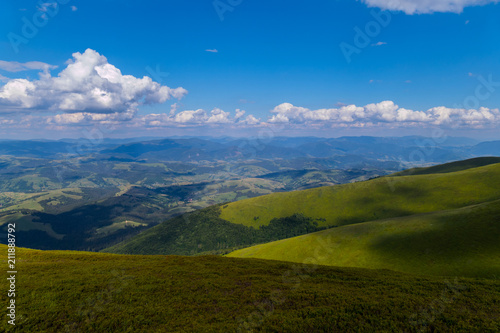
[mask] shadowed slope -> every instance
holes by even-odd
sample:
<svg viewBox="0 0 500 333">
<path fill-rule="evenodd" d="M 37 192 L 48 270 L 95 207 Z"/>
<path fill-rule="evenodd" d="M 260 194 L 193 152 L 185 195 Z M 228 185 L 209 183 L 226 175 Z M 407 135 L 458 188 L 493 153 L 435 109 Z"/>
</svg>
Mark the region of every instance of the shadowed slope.
<svg viewBox="0 0 500 333">
<path fill-rule="evenodd" d="M 379 269 L 389 269 L 411 273 L 435 275 L 452 275 L 478 277 L 500 277 L 500 200 L 488 203 L 457 209 L 391 219 L 368 222 L 331 229 L 297 237 L 260 245 L 235 251 L 227 256 L 234 257 L 245 257 L 303 262 L 307 260 L 325 265 Z"/>
</svg>

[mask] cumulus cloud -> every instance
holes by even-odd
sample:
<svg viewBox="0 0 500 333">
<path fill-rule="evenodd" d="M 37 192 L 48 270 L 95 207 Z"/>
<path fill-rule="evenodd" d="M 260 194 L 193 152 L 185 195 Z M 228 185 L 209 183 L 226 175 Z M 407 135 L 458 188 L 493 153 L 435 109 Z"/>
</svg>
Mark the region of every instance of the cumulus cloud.
<svg viewBox="0 0 500 333">
<path fill-rule="evenodd" d="M 378 7 L 384 10 L 389 10 L 402 11 L 409 15 L 418 14 L 424 14 L 436 12 L 446 12 L 461 13 L 465 7 L 482 5 L 499 2 L 499 0 L 363 0 L 369 7 Z"/>
<path fill-rule="evenodd" d="M 88 49 L 82 54 L 78 52 L 73 54 L 73 58 L 67 62 L 68 66 L 56 76 L 52 76 L 46 71 L 40 74 L 40 80 L 13 79 L 8 81 L 0 90 L 0 106 L 29 110 L 34 109 L 78 113 L 126 114 L 125 119 L 129 118 L 136 110 L 139 105 L 163 103 L 170 98 L 182 98 L 187 92 L 183 87 L 172 89 L 155 82 L 149 77 L 137 78 L 130 75 L 123 75 L 120 70 L 108 62 L 106 58 L 94 50 Z M 8 63 L 13 68 L 19 68 L 19 65 Z M 46 66 L 38 69 L 45 70 Z M 115 119 L 121 118 L 116 114 Z M 40 63 L 36 63 L 41 67 Z"/>
<path fill-rule="evenodd" d="M 268 121 L 270 123 L 283 123 L 303 125 L 324 124 L 359 127 L 379 125 L 400 126 L 424 126 L 429 125 L 467 127 L 483 127 L 500 124 L 500 112 L 498 109 L 480 108 L 478 110 L 459 108 L 436 107 L 425 111 L 412 110 L 400 107 L 391 101 L 381 101 L 383 102 L 369 104 L 363 107 L 352 105 L 347 105 L 336 108 L 312 110 L 302 107 L 298 107 L 288 103 L 284 103 L 277 106 L 271 111 L 273 114 Z"/>
<path fill-rule="evenodd" d="M 195 110 L 189 110 L 183 111 L 174 116 L 172 120 L 177 123 L 202 123 L 206 121 L 207 117 L 207 116 L 206 112 L 202 109 L 199 109 Z M 168 117 L 167 120 L 169 119 Z"/>
<path fill-rule="evenodd" d="M 261 121 L 252 115 L 248 115 L 241 123 L 248 125 L 257 125 L 261 124 Z"/>
<path fill-rule="evenodd" d="M 486 124 L 498 124 L 500 121 L 500 113 L 499 109 L 491 109 L 482 107 L 478 109 L 447 108 L 445 107 L 436 107 L 429 110 L 429 112 L 433 114 L 435 119 L 434 123 L 438 125 L 466 126 L 475 127 L 482 127 Z"/>
<path fill-rule="evenodd" d="M 208 123 L 215 123 L 219 124 L 226 123 L 230 123 L 234 121 L 229 119 L 230 113 L 222 110 L 218 108 L 216 108 L 211 111 L 211 114 L 206 121 Z"/>
<path fill-rule="evenodd" d="M 217 108 L 207 111 L 203 109 L 189 110 L 171 113 L 148 114 L 137 117 L 134 112 L 97 113 L 85 112 L 64 113 L 55 115 L 23 115 L 14 119 L 7 117 L 0 117 L 0 125 L 10 128 L 38 128 L 65 129 L 72 127 L 95 125 L 96 123 L 140 129 L 155 128 L 182 128 L 205 127 L 238 129 L 273 126 L 277 125 L 297 130 L 306 129 L 326 130 L 333 128 L 372 128 L 377 127 L 381 129 L 408 128 L 431 128 L 436 127 L 445 128 L 478 129 L 497 128 L 500 124 L 500 110 L 482 107 L 477 109 L 453 108 L 442 106 L 431 108 L 425 111 L 403 108 L 391 101 L 384 101 L 363 106 L 349 105 L 340 105 L 334 108 L 325 108 L 313 110 L 288 103 L 282 103 L 271 110 L 271 115 L 265 120 L 258 119 L 253 115 L 239 109 L 232 113 Z"/>
<path fill-rule="evenodd" d="M 112 123 L 119 122 L 128 121 L 133 119 L 135 114 L 133 112 L 123 113 L 117 113 L 117 112 L 109 114 L 97 113 L 79 112 L 74 113 L 69 113 L 59 114 L 52 116 L 47 117 L 45 122 L 48 124 L 67 125 L 86 125 L 91 124 L 96 122 L 103 123 Z"/>
<path fill-rule="evenodd" d="M 41 70 L 46 72 L 52 69 L 55 69 L 59 66 L 56 66 L 41 62 L 37 61 L 28 62 L 24 63 L 20 63 L 15 61 L 6 61 L 0 60 L 0 69 L 10 72 L 16 72 L 32 70 Z"/>
<path fill-rule="evenodd" d="M 239 119 L 243 117 L 246 112 L 246 111 L 238 109 L 234 110 L 236 111 L 235 119 Z"/>
<path fill-rule="evenodd" d="M 182 111 L 176 114 L 169 114 L 165 113 L 159 114 L 150 114 L 140 117 L 135 120 L 135 126 L 164 127 L 184 127 L 201 126 L 224 125 L 236 126 L 245 125 L 251 126 L 260 124 L 262 122 L 252 115 L 244 116 L 246 112 L 237 108 L 233 117 L 230 113 L 218 108 L 215 108 L 209 112 L 202 109 Z"/>
</svg>

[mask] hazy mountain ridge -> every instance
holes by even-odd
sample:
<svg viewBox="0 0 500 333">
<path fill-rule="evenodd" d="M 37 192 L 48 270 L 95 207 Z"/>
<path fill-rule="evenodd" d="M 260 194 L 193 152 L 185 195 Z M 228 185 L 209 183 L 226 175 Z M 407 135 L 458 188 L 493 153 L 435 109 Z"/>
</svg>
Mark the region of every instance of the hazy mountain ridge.
<svg viewBox="0 0 500 333">
<path fill-rule="evenodd" d="M 304 157 L 311 157 L 320 158 L 346 154 L 353 155 L 366 155 L 365 157 L 399 160 L 406 160 L 412 151 L 423 147 L 433 152 L 428 154 L 426 162 L 444 162 L 450 159 L 463 159 L 483 155 L 499 155 L 499 141 L 484 142 L 480 143 L 472 139 L 451 137 L 440 140 L 434 140 L 426 137 L 410 136 L 408 137 L 343 137 L 330 139 L 310 137 L 299 138 L 287 137 L 277 137 L 268 139 L 250 138 L 245 139 L 227 138 L 171 138 L 151 140 L 147 138 L 94 140 L 84 139 L 68 139 L 56 141 L 42 140 L 28 140 L 24 141 L 14 140 L 1 141 L 0 150 L 0 155 L 22 156 L 27 157 L 50 158 L 65 156 L 86 156 L 97 153 L 100 158 L 155 158 L 159 160 L 172 161 L 207 160 L 228 159 L 235 160 L 243 158 L 279 158 L 290 159 Z"/>
</svg>

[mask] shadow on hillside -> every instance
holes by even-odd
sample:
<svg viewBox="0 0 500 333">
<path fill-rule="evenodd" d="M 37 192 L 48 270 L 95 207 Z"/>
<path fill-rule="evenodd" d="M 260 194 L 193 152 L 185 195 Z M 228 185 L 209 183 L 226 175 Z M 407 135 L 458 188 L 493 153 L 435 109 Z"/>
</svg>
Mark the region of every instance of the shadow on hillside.
<svg viewBox="0 0 500 333">
<path fill-rule="evenodd" d="M 419 261 L 423 259 L 428 262 L 441 261 L 452 261 L 465 259 L 483 255 L 490 255 L 494 253 L 500 253 L 500 206 L 498 201 L 493 203 L 432 214 L 421 214 L 421 221 L 415 220 L 420 217 L 414 217 L 410 220 L 402 220 L 401 223 L 421 223 L 425 230 L 402 234 L 397 232 L 379 237 L 371 246 L 371 250 L 389 259 L 409 259 L 419 257 Z"/>
</svg>

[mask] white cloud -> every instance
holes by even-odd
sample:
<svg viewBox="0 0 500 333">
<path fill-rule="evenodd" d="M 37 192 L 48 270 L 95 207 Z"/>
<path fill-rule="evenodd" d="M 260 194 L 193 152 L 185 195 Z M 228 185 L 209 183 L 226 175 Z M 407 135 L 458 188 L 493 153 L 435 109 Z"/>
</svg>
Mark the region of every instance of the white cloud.
<svg viewBox="0 0 500 333">
<path fill-rule="evenodd" d="M 0 74 L 0 82 L 6 82 L 10 80 L 11 79 Z"/>
<path fill-rule="evenodd" d="M 71 10 L 73 11 L 77 11 L 79 9 L 75 6 L 71 6 Z"/>
<path fill-rule="evenodd" d="M 195 110 L 189 110 L 183 111 L 179 113 L 173 117 L 172 121 L 178 123 L 202 123 L 206 121 L 207 117 L 206 112 L 202 109 L 199 109 Z"/>
<path fill-rule="evenodd" d="M 216 49 L 207 49 L 204 51 L 214 53 L 218 53 L 218 50 Z"/>
<path fill-rule="evenodd" d="M 79 112 L 58 114 L 49 116 L 43 115 L 22 115 L 18 117 L 6 116 L 0 118 L 0 125 L 9 128 L 39 128 L 63 130 L 74 127 L 93 125 L 97 123 L 136 129 L 161 128 L 186 128 L 207 127 L 229 129 L 240 129 L 271 126 L 278 125 L 297 130 L 303 129 L 328 130 L 332 128 L 377 128 L 384 129 L 407 128 L 429 128 L 438 127 L 442 128 L 479 129 L 498 128 L 500 124 L 500 110 L 481 107 L 477 109 L 450 108 L 442 106 L 432 108 L 425 111 L 413 110 L 401 107 L 390 101 L 383 101 L 379 103 L 373 103 L 363 106 L 345 105 L 334 108 L 327 108 L 312 110 L 287 103 L 282 103 L 271 110 L 272 115 L 266 121 L 262 121 L 253 115 L 247 115 L 244 111 L 237 109 L 233 115 L 218 108 L 212 109 L 209 113 L 203 109 L 187 110 L 176 113 L 149 114 L 137 117 L 134 111 L 125 112 L 103 113 Z M 29 100 L 23 102 L 28 104 Z"/>
<path fill-rule="evenodd" d="M 233 122 L 233 121 L 229 119 L 230 112 L 225 112 L 218 108 L 216 108 L 211 111 L 211 114 L 206 121 L 206 123 L 216 123 L 220 124 L 225 123 L 229 123 Z"/>
<path fill-rule="evenodd" d="M 38 10 L 43 12 L 47 12 L 49 8 L 55 8 L 59 5 L 55 2 L 48 2 L 44 3 L 41 3 L 37 8 Z"/>
<path fill-rule="evenodd" d="M 54 116 L 50 116 L 46 118 L 46 123 L 50 124 L 65 125 L 86 125 L 91 124 L 96 122 L 103 123 L 113 123 L 125 121 L 132 120 L 134 116 L 134 112 L 124 113 L 116 113 L 106 114 L 98 113 L 79 112 L 75 113 L 71 113 L 59 114 Z"/>
<path fill-rule="evenodd" d="M 379 41 L 379 42 L 373 44 L 370 46 L 378 46 L 387 45 L 387 42 L 383 42 Z"/>
<path fill-rule="evenodd" d="M 16 106 L 22 108 L 31 108 L 37 105 L 37 99 L 33 93 L 36 89 L 35 84 L 27 80 L 23 79 L 14 79 L 8 81 L 0 90 L 0 103 L 4 101 L 7 102 L 4 104 Z"/>
<path fill-rule="evenodd" d="M 463 126 L 482 127 L 487 124 L 498 124 L 500 121 L 500 113 L 499 109 L 490 109 L 482 107 L 476 110 L 474 109 L 450 108 L 442 107 L 436 107 L 429 110 L 434 116 L 434 123 L 438 125 Z"/>
<path fill-rule="evenodd" d="M 177 111 L 179 107 L 179 105 L 177 103 L 173 103 L 170 108 L 170 116 L 176 115 L 175 114 Z"/>
<path fill-rule="evenodd" d="M 500 0 L 363 0 L 369 7 L 378 7 L 384 10 L 389 10 L 402 11 L 409 15 L 416 14 L 424 14 L 436 12 L 446 12 L 461 13 L 465 7 L 489 4 L 490 3 L 496 3 Z"/>
<path fill-rule="evenodd" d="M 426 111 L 417 111 L 404 108 L 401 108 L 392 101 L 384 101 L 382 102 L 369 104 L 363 107 L 352 105 L 342 106 L 338 108 L 312 110 L 305 108 L 295 106 L 289 103 L 284 103 L 277 106 L 270 112 L 274 114 L 268 120 L 269 123 L 286 123 L 300 125 L 327 124 L 340 126 L 361 127 L 380 125 L 381 126 L 424 126 L 431 125 L 455 127 L 483 127 L 494 126 L 500 124 L 500 112 L 498 109 L 480 108 L 478 110 L 470 109 L 439 107 L 432 108 Z"/>
<path fill-rule="evenodd" d="M 243 117 L 246 112 L 246 111 L 238 109 L 236 109 L 235 112 L 236 112 L 235 119 L 239 119 Z"/>
<path fill-rule="evenodd" d="M 126 119 L 135 112 L 139 105 L 163 103 L 170 98 L 181 98 L 188 92 L 183 88 L 172 89 L 155 82 L 149 77 L 137 78 L 130 75 L 122 75 L 120 70 L 108 62 L 106 58 L 93 50 L 87 49 L 83 54 L 78 52 L 73 54 L 73 58 L 67 62 L 68 66 L 55 77 L 51 76 L 48 72 L 40 74 L 40 80 L 12 79 L 0 88 L 0 105 L 21 109 L 37 109 L 55 111 L 97 113 L 104 113 L 108 114 L 119 113 L 127 114 Z"/>
<path fill-rule="evenodd" d="M 262 123 L 252 115 L 249 115 L 243 118 L 245 111 L 238 109 L 235 110 L 235 115 L 233 118 L 230 113 L 214 107 L 209 113 L 203 109 L 191 110 L 182 111 L 176 114 L 165 114 L 149 114 L 135 119 L 134 126 L 168 127 L 214 126 L 228 125 L 231 126 L 252 126 Z"/>
<path fill-rule="evenodd" d="M 28 62 L 24 63 L 20 63 L 15 61 L 4 61 L 0 60 L 0 69 L 10 72 L 16 72 L 32 70 L 41 70 L 47 72 L 52 69 L 55 69 L 59 66 L 56 66 L 41 62 L 37 61 Z"/>
<path fill-rule="evenodd" d="M 257 125 L 261 123 L 261 121 L 252 115 L 249 115 L 241 122 L 247 125 Z"/>
</svg>

